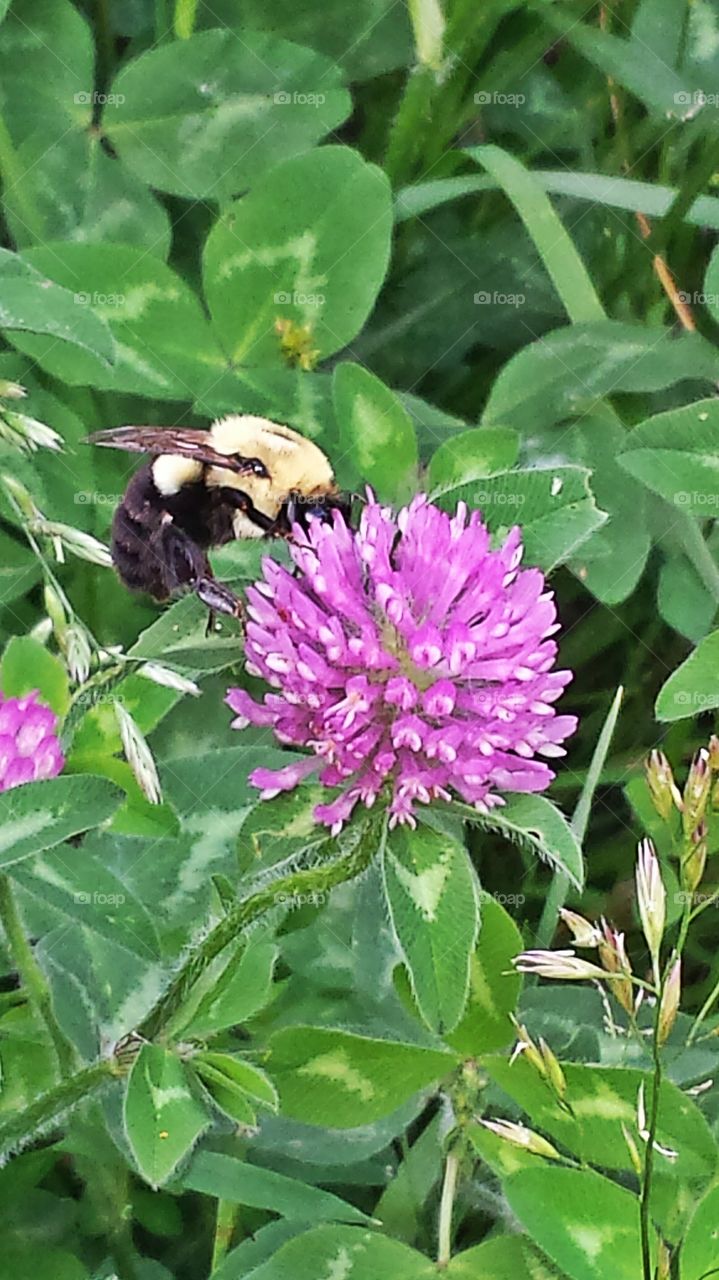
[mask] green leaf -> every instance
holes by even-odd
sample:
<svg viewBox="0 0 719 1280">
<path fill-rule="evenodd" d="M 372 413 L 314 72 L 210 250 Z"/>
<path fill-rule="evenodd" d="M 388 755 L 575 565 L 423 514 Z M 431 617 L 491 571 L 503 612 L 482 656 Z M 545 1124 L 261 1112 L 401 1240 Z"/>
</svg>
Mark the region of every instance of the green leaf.
<svg viewBox="0 0 719 1280">
<path fill-rule="evenodd" d="M 144 182 L 182 197 L 224 200 L 248 188 L 273 165 L 311 147 L 346 118 L 352 105 L 337 68 L 322 55 L 266 33 L 243 30 L 241 39 L 232 31 L 215 29 L 151 49 L 124 67 L 114 81 L 110 92 L 117 98 L 116 106 L 105 113 L 105 127 L 111 142 L 130 169 Z"/>
<path fill-rule="evenodd" d="M 107 821 L 113 813 L 122 797 L 121 792 L 104 778 L 90 775 L 78 775 L 28 783 L 0 794 L 0 866 L 7 867 L 48 849 Z"/>
<path fill-rule="evenodd" d="M 52 279 L 72 290 L 74 315 L 108 329 L 116 342 L 116 361 L 111 370 L 88 352 L 71 350 L 46 337 L 12 334 L 13 344 L 36 360 L 47 372 L 72 386 L 88 385 L 102 389 L 144 394 L 154 398 L 191 400 L 216 378 L 224 363 L 198 301 L 185 281 L 141 246 L 59 242 L 27 250 L 23 257 Z"/>
<path fill-rule="evenodd" d="M 710 1189 L 697 1206 L 689 1224 L 680 1253 L 680 1272 L 681 1280 L 707 1280 L 716 1273 L 719 1257 L 719 1185 Z"/>
<path fill-rule="evenodd" d="M 276 320 L 287 320 L 308 328 L 313 345 L 323 358 L 346 346 L 359 332 L 373 305 L 387 269 L 391 230 L 391 204 L 389 184 L 383 174 L 350 149 L 328 146 L 283 163 L 262 178 L 247 196 L 227 209 L 209 236 L 204 255 L 205 293 L 218 333 L 232 361 L 245 365 L 282 364 Z"/>
<path fill-rule="evenodd" d="M 150 914 L 128 889 L 124 882 L 99 860 L 68 845 L 9 868 L 9 873 L 22 889 L 38 901 L 48 904 L 74 925 L 79 924 L 145 960 L 159 957 L 160 953 L 156 931 Z"/>
<path fill-rule="evenodd" d="M 651 218 L 662 218 L 669 210 L 677 195 L 676 189 L 656 183 L 641 182 L 616 175 L 558 170 L 532 169 L 532 177 L 548 194 L 559 195 L 601 206 L 631 212 L 640 212 Z M 395 222 L 401 222 L 412 217 L 417 217 L 447 202 L 467 195 L 496 189 L 501 184 L 490 176 L 469 174 L 450 178 L 428 180 L 401 189 L 395 196 Z M 719 199 L 712 196 L 699 196 L 684 215 L 683 221 L 691 225 L 719 230 Z"/>
<path fill-rule="evenodd" d="M 522 936 L 517 925 L 498 898 L 482 891 L 479 897 L 482 923 L 477 944 L 470 961 L 470 983 L 468 1004 L 461 1021 L 445 1039 L 450 1046 L 464 1056 L 477 1057 L 507 1045 L 515 1035 L 509 1016 L 515 1010 L 521 986 L 521 977 L 512 967 L 512 960 L 523 948 Z M 504 901 L 515 900 L 517 906 L 521 906 L 522 894 L 503 894 Z"/>
<path fill-rule="evenodd" d="M 401 1243 L 356 1227 L 324 1226 L 302 1234 L 287 1242 L 267 1261 L 252 1272 L 252 1280 L 285 1280 L 290 1276 L 295 1280 L 363 1280 L 376 1280 L 391 1276 L 393 1280 L 433 1280 L 437 1269 L 427 1258 Z"/>
<path fill-rule="evenodd" d="M 518 794 L 509 797 L 504 807 L 492 810 L 488 815 L 480 815 L 471 807 L 455 802 L 452 807 L 466 818 L 482 827 L 497 831 L 523 846 L 527 846 L 543 860 L 564 871 L 580 891 L 584 881 L 584 866 L 580 845 L 569 823 L 552 802 L 542 795 Z"/>
<path fill-rule="evenodd" d="M 621 1124 L 636 1136 L 636 1109 L 640 1087 L 644 1085 L 646 1107 L 650 1105 L 653 1087 L 650 1075 L 636 1068 L 603 1067 L 569 1062 L 562 1063 L 567 1085 L 566 1100 L 572 1112 L 558 1108 L 553 1094 L 532 1065 L 521 1057 L 511 1064 L 506 1058 L 495 1056 L 483 1058 L 483 1066 L 492 1080 L 522 1107 L 533 1125 L 581 1160 L 609 1169 L 632 1172 L 631 1158 L 622 1133 Z M 717 1149 L 707 1122 L 694 1102 L 672 1083 L 665 1080 L 660 1089 L 657 1140 L 662 1146 L 678 1152 L 674 1161 L 656 1153 L 657 1167 L 683 1181 L 707 1179 L 716 1167 Z"/>
<path fill-rule="evenodd" d="M 263 1071 L 249 1063 L 226 1053 L 204 1050 L 193 1056 L 192 1066 L 202 1080 L 215 1101 L 227 1114 L 240 1123 L 253 1125 L 255 1121 L 254 1110 L 258 1104 L 275 1112 L 278 1108 L 278 1099 L 273 1085 Z"/>
<path fill-rule="evenodd" d="M 625 87 L 661 119 L 662 126 L 666 128 L 665 118 L 683 119 L 690 111 L 688 89 L 695 88 L 688 76 L 681 76 L 650 48 L 633 38 L 623 39 L 609 32 L 593 28 L 542 3 L 541 7 L 543 19 L 564 39 L 604 74 Z"/>
<path fill-rule="evenodd" d="M 7 697 L 19 697 L 37 689 L 41 699 L 60 717 L 64 715 L 69 704 L 69 681 L 65 665 L 38 641 L 29 636 L 13 636 L 5 648 L 0 666 L 0 688 Z"/>
<path fill-rule="evenodd" d="M 50 337 L 36 340 L 59 349 L 62 358 L 94 360 L 107 376 L 111 376 L 108 366 L 117 357 L 112 334 L 104 318 L 78 302 L 78 295 L 55 282 L 54 275 L 44 276 L 42 269 L 36 270 L 28 259 L 21 259 L 6 250 L 0 250 L 0 326 L 13 342 L 20 331 Z M 23 347 L 19 336 L 15 345 Z M 69 352 L 65 344 L 70 344 Z"/>
<path fill-rule="evenodd" d="M 375 491 L 379 501 L 400 503 L 410 495 L 416 486 L 418 455 L 414 427 L 409 414 L 395 394 L 376 377 L 360 365 L 343 361 L 336 367 L 333 378 L 333 396 L 336 416 L 339 424 L 343 466 L 346 461 L 352 473 L 352 483 L 368 483 Z"/>
<path fill-rule="evenodd" d="M 505 428 L 488 428 L 482 427 L 462 432 L 441 444 L 433 454 L 428 467 L 426 483 L 429 491 L 435 493 L 454 488 L 494 474 L 508 471 L 516 462 L 519 449 L 519 436 L 515 431 Z"/>
<path fill-rule="evenodd" d="M 155 1189 L 167 1180 L 210 1122 L 209 1115 L 190 1090 L 185 1068 L 175 1054 L 158 1046 L 144 1044 L 134 1063 L 128 1080 L 124 1109 L 124 1117 L 126 1136 L 141 1175 Z"/>
<path fill-rule="evenodd" d="M 3 115 L 14 142 L 19 142 L 40 126 L 45 131 L 49 145 L 69 128 L 85 128 L 90 125 L 92 114 L 93 62 L 93 41 L 89 24 L 70 0 L 22 0 L 14 5 L 0 28 L 0 101 L 3 107 Z"/>
<path fill-rule="evenodd" d="M 44 240 L 66 240 L 88 243 L 114 242 L 141 246 L 161 259 L 166 259 L 170 244 L 170 223 L 168 213 L 142 182 L 104 149 L 99 137 L 89 132 L 69 133 L 48 149 L 46 131 L 42 130 L 28 137 L 18 150 L 18 161 L 23 171 L 20 179 L 3 193 L 5 211 L 14 241 L 20 247 L 30 246 L 35 240 L 24 220 L 24 203 L 30 200 L 38 211 Z"/>
<path fill-rule="evenodd" d="M 715 709 L 719 704 L 719 629 L 702 639 L 696 648 L 663 685 L 657 697 L 655 711 L 657 718 L 662 721 L 675 721 Z"/>
<path fill-rule="evenodd" d="M 596 407 L 596 401 L 611 393 L 656 391 L 688 378 L 719 380 L 719 352 L 698 333 L 673 334 L 670 330 L 606 320 L 590 324 L 576 324 L 555 330 L 525 347 L 505 365 L 494 384 L 483 415 L 483 424 L 512 426 L 521 431 L 531 422 L 533 433 L 571 417 L 579 417 Z"/>
<path fill-rule="evenodd" d="M 459 500 L 465 501 L 470 509 L 478 508 L 491 531 L 499 536 L 515 524 L 521 524 L 526 564 L 539 566 L 548 571 L 570 558 L 581 544 L 605 522 L 606 514 L 598 509 L 589 486 L 589 471 L 579 467 L 559 467 L 551 469 L 516 470 L 468 483 L 444 491 L 434 499 L 445 510 L 453 512 Z"/>
<path fill-rule="evenodd" d="M 717 449 L 717 433 L 719 429 L 719 405 L 715 399 L 708 399 L 654 416 L 635 427 L 628 436 L 619 456 L 620 465 L 649 488 L 685 513 L 698 518 L 715 517 L 719 504 L 719 453 Z"/>
<path fill-rule="evenodd" d="M 669 625 L 694 644 L 698 644 L 709 632 L 717 610 L 717 602 L 707 588 L 691 561 L 678 550 L 668 553 L 660 568 L 657 590 L 657 607 L 661 616 Z M 716 556 L 719 549 L 717 540 L 714 535 L 709 541 L 711 555 Z"/>
<path fill-rule="evenodd" d="M 31 1241 L 16 1241 L 11 1238 L 5 1240 L 3 1250 L 3 1265 L 8 1276 L 12 1275 L 15 1280 L 89 1280 L 89 1273 L 86 1268 L 74 1254 L 48 1243 L 38 1243 Z"/>
<path fill-rule="evenodd" d="M 389 834 L 383 853 L 383 873 L 386 898 L 396 939 L 408 971 L 414 996 L 423 1019 L 431 1030 L 438 1034 L 452 1030 L 461 1018 L 466 1003 L 469 986 L 470 959 L 479 929 L 479 908 L 476 879 L 467 851 L 462 844 L 426 826 L 409 833 L 402 826 Z"/>
<path fill-rule="evenodd" d="M 538 1267 L 538 1259 L 530 1254 L 527 1243 L 517 1235 L 499 1235 L 487 1240 L 480 1244 L 462 1251 L 452 1258 L 445 1272 L 447 1280 L 488 1280 L 552 1280 L 548 1272 Z"/>
<path fill-rule="evenodd" d="M 457 1060 L 453 1054 L 416 1045 L 358 1035 L 338 1030 L 307 1027 L 287 1027 L 276 1032 L 271 1036 L 268 1069 L 278 1088 L 283 1114 L 313 1124 L 342 1128 L 364 1125 L 389 1113 L 418 1091 L 433 1084 L 451 1071 Z"/>
<path fill-rule="evenodd" d="M 542 1167 L 528 1168 L 509 1177 L 504 1185 L 509 1205 L 533 1241 L 573 1280 L 605 1280 L 609 1274 L 616 1280 L 637 1280 L 642 1273 L 638 1200 L 633 1194 L 591 1170 L 550 1167 L 543 1162 Z"/>
<path fill-rule="evenodd" d="M 13 601 L 31 591 L 40 576 L 40 565 L 32 552 L 7 533 L 0 531 L 0 606 L 7 608 Z"/>
<path fill-rule="evenodd" d="M 269 1211 L 308 1223 L 320 1221 L 368 1222 L 367 1216 L 358 1209 L 330 1193 L 306 1184 L 277 1172 L 246 1163 L 226 1154 L 203 1150 L 195 1154 L 182 1180 L 184 1187 L 231 1202 Z"/>
<path fill-rule="evenodd" d="M 262 938 L 258 943 L 251 940 L 244 950 L 239 950 L 231 959 L 202 1000 L 183 1033 L 190 1038 L 204 1039 L 230 1027 L 243 1024 L 268 1003 L 272 990 L 272 975 L 278 952 L 277 945 Z"/>
<path fill-rule="evenodd" d="M 501 185 L 517 210 L 554 284 L 571 320 L 580 323 L 604 319 L 604 311 L 583 262 L 548 197 L 533 175 L 515 158 L 497 146 L 488 145 L 472 149 L 468 153 L 486 168 Z"/>
</svg>

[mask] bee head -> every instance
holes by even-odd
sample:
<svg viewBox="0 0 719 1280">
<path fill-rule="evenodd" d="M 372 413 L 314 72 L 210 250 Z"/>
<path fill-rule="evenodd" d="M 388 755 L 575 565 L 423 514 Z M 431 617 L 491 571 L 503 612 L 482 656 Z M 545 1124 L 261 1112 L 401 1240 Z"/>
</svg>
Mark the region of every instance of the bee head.
<svg viewBox="0 0 719 1280">
<path fill-rule="evenodd" d="M 331 525 L 334 511 L 339 511 L 346 524 L 350 524 L 352 508 L 351 498 L 337 492 L 319 493 L 305 495 L 299 492 L 293 492 L 286 497 L 281 506 L 278 522 L 284 532 L 289 534 L 296 523 L 306 531 L 311 520 L 317 520 Z"/>
</svg>

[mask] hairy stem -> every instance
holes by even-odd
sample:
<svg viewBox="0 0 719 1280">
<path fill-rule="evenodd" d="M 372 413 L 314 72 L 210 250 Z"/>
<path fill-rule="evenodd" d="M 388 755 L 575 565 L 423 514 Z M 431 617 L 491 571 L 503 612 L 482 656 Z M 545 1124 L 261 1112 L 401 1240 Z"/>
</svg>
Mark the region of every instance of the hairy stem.
<svg viewBox="0 0 719 1280">
<path fill-rule="evenodd" d="M 120 1068 L 114 1059 L 102 1059 L 66 1079 L 52 1089 L 40 1095 L 24 1110 L 9 1114 L 0 1121 L 0 1157 L 7 1155 L 20 1148 L 37 1137 L 38 1133 L 54 1123 L 62 1114 L 120 1073 Z"/>
<path fill-rule="evenodd" d="M 32 948 L 26 936 L 9 877 L 0 875 L 0 917 L 12 963 L 18 972 L 30 1003 L 44 1023 L 54 1047 L 61 1075 L 65 1077 L 71 1074 L 76 1064 L 76 1055 L 73 1047 L 64 1034 L 56 1019 L 46 978 L 38 963 Z"/>
<path fill-rule="evenodd" d="M 341 859 L 291 873 L 274 881 L 232 907 L 225 916 L 192 951 L 168 987 L 137 1029 L 138 1034 L 148 1039 L 158 1036 L 185 1001 L 195 984 L 216 957 L 250 925 L 277 906 L 278 902 L 304 894 L 321 893 L 355 878 L 368 866 L 379 844 L 379 833 L 375 822 L 365 829 L 350 853 Z"/>
<path fill-rule="evenodd" d="M 451 1259 L 452 1220 L 459 1168 L 459 1157 L 457 1153 L 449 1151 L 446 1158 L 439 1213 L 437 1267 L 446 1267 Z"/>
</svg>

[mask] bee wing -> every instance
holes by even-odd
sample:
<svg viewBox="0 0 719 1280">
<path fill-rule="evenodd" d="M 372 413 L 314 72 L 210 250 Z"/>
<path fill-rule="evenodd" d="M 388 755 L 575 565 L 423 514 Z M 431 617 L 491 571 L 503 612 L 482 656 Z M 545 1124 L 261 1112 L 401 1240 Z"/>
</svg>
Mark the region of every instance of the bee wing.
<svg viewBox="0 0 719 1280">
<path fill-rule="evenodd" d="M 266 468 L 260 459 L 233 454 L 223 454 L 212 446 L 209 432 L 197 429 L 169 428 L 146 426 L 125 426 L 95 432 L 86 438 L 86 442 L 102 446 L 155 455 L 177 455 L 192 458 L 203 464 L 214 466 L 242 474 L 268 475 Z"/>
</svg>

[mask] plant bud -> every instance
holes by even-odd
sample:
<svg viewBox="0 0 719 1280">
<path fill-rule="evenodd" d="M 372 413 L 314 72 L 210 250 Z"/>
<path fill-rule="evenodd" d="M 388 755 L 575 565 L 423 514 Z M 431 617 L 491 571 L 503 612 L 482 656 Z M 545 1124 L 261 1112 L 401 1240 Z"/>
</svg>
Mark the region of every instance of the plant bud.
<svg viewBox="0 0 719 1280">
<path fill-rule="evenodd" d="M 679 1007 L 681 992 L 681 959 L 677 958 L 670 971 L 662 993 L 658 1021 L 658 1042 L 660 1046 L 665 1043 L 673 1027 Z"/>
<path fill-rule="evenodd" d="M 92 651 L 88 635 L 84 627 L 76 622 L 72 622 L 68 628 L 66 633 L 63 647 L 71 679 L 78 684 L 82 684 L 87 680 L 90 670 Z"/>
<path fill-rule="evenodd" d="M 27 393 L 26 389 L 20 384 L 16 382 L 0 379 L 0 398 L 5 399 L 22 399 L 26 397 Z"/>
<path fill-rule="evenodd" d="M 567 980 L 597 980 L 606 979 L 607 975 L 601 968 L 577 957 L 572 950 L 547 951 L 541 950 L 531 950 L 522 953 L 513 959 L 513 963 L 518 971 L 552 979 Z"/>
<path fill-rule="evenodd" d="M 112 567 L 112 560 L 109 549 L 101 542 L 83 531 L 63 523 L 49 521 L 42 518 L 35 518 L 30 526 L 32 532 L 56 540 L 80 558 L 103 567 Z"/>
<path fill-rule="evenodd" d="M 626 952 L 624 935 L 611 927 L 606 920 L 602 920 L 603 940 L 599 947 L 599 955 L 604 968 L 611 977 L 611 989 L 617 1000 L 627 1013 L 633 1014 L 634 1006 L 633 999 L 632 972 Z"/>
<path fill-rule="evenodd" d="M 704 873 L 707 855 L 707 840 L 708 832 L 706 823 L 703 819 L 692 833 L 689 841 L 685 841 L 685 853 L 682 859 L 681 868 L 681 878 L 683 887 L 690 893 L 694 892 L 700 883 Z"/>
<path fill-rule="evenodd" d="M 628 1149 L 631 1162 L 637 1176 L 641 1178 L 643 1175 L 643 1166 L 640 1154 L 636 1143 L 631 1133 L 626 1125 L 622 1123 L 621 1128 Z"/>
<path fill-rule="evenodd" d="M 645 764 L 646 778 L 652 801 L 656 810 L 665 821 L 669 820 L 675 809 L 681 810 L 682 806 L 681 796 L 675 783 L 671 767 L 667 758 L 661 750 L 655 749 L 650 754 Z"/>
<path fill-rule="evenodd" d="M 564 1100 L 567 1090 L 566 1078 L 559 1062 L 550 1047 L 541 1036 L 539 1043 L 545 1070 L 545 1076 L 553 1091 L 560 1101 Z"/>
<path fill-rule="evenodd" d="M 562 920 L 573 935 L 572 940 L 575 946 L 590 948 L 598 946 L 602 939 L 601 932 L 597 927 L 580 915 L 562 907 L 559 914 Z"/>
<path fill-rule="evenodd" d="M 643 931 L 652 959 L 655 976 L 658 975 L 658 961 L 666 920 L 666 893 L 662 880 L 658 861 L 652 841 L 645 838 L 639 845 L 636 873 L 636 891 L 638 908 Z"/>
<path fill-rule="evenodd" d="M 62 451 L 64 442 L 61 436 L 50 426 L 26 415 L 6 410 L 0 414 L 0 434 L 4 435 L 17 448 L 26 452 L 33 452 L 40 448 L 46 448 L 52 451 Z M 3 430 L 4 423 L 8 431 Z"/>
<path fill-rule="evenodd" d="M 537 1154 L 549 1159 L 556 1160 L 561 1159 L 559 1152 L 546 1140 L 538 1134 L 522 1125 L 504 1120 L 491 1121 L 481 1118 L 478 1123 L 504 1140 L 533 1154 Z"/>
<path fill-rule="evenodd" d="M 707 749 L 701 748 L 696 754 L 692 762 L 684 789 L 683 798 L 683 828 L 685 836 L 689 837 L 704 817 L 712 782 L 711 770 L 709 766 L 710 755 Z"/>
<path fill-rule="evenodd" d="M 60 647 L 64 647 L 68 624 L 68 620 L 63 602 L 55 587 L 47 581 L 44 587 L 44 602 L 47 613 L 51 621 L 56 638 Z"/>
<path fill-rule="evenodd" d="M 512 1016 L 512 1021 L 517 1032 L 517 1042 L 512 1052 L 510 1063 L 514 1062 L 522 1054 L 542 1077 L 546 1078 L 546 1069 L 541 1053 L 531 1038 L 525 1026 L 521 1024 Z"/>
<path fill-rule="evenodd" d="M 162 792 L 155 762 L 148 745 L 133 718 L 125 709 L 120 702 L 116 700 L 114 707 L 119 726 L 122 743 L 126 758 L 141 789 L 151 804 L 162 804 Z"/>
<path fill-rule="evenodd" d="M 202 691 L 195 682 L 158 663 L 150 662 L 144 664 L 138 669 L 137 674 L 157 684 L 174 690 L 181 693 L 185 693 L 195 697 L 200 696 Z"/>
<path fill-rule="evenodd" d="M 21 515 L 30 522 L 40 518 L 40 513 L 29 492 L 23 484 L 7 473 L 3 473 L 0 478 L 5 489 Z"/>
</svg>

